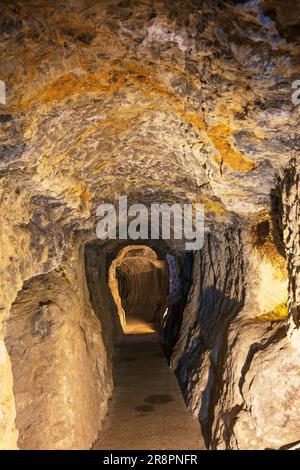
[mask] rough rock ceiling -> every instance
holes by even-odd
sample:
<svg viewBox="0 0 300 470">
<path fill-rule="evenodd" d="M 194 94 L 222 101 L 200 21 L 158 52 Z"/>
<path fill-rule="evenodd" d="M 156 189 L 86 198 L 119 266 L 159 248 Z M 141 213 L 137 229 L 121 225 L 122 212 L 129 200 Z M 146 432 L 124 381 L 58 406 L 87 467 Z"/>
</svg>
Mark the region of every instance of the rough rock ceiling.
<svg viewBox="0 0 300 470">
<path fill-rule="evenodd" d="M 271 188 L 275 185 L 276 173 L 281 170 L 299 147 L 298 125 L 300 110 L 291 103 L 291 81 L 297 77 L 299 50 L 288 36 L 280 35 L 276 27 L 283 22 L 280 2 L 264 2 L 265 14 L 257 0 L 241 3 L 213 1 L 100 1 L 85 0 L 56 2 L 41 1 L 17 1 L 1 5 L 1 78 L 7 83 L 8 105 L 1 117 L 1 173 L 9 192 L 11 179 L 18 189 L 17 200 L 26 190 L 26 200 L 42 194 L 44 205 L 51 205 L 52 198 L 68 212 L 68 220 L 87 220 L 102 200 L 112 200 L 122 193 L 139 202 L 182 200 L 205 202 L 207 211 L 220 217 L 228 216 L 227 211 L 250 214 L 267 206 Z"/>
</svg>

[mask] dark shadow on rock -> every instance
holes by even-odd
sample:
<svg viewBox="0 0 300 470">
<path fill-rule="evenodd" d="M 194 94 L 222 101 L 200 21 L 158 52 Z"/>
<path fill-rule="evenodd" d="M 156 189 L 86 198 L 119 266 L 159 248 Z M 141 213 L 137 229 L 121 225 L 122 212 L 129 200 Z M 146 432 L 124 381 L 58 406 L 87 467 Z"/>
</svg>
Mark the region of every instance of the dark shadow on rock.
<svg viewBox="0 0 300 470">
<path fill-rule="evenodd" d="M 164 346 L 165 344 L 164 350 L 169 362 L 174 347 L 177 341 L 179 333 L 181 328 L 182 320 L 183 313 L 187 302 L 188 295 L 190 288 L 193 269 L 193 264 L 194 256 L 193 252 L 185 252 L 183 259 L 182 268 L 180 272 L 180 277 L 182 289 L 181 290 L 181 296 L 176 303 L 170 304 L 168 308 L 169 310 L 163 333 L 165 341 Z"/>
<path fill-rule="evenodd" d="M 179 348 L 175 353 L 176 374 L 187 405 L 190 403 L 197 374 L 203 366 L 207 368 L 207 378 L 201 396 L 201 403 L 199 413 L 199 418 L 201 429 L 207 448 L 212 448 L 212 427 L 214 419 L 214 409 L 223 389 L 222 377 L 228 348 L 228 331 L 231 323 L 243 307 L 245 295 L 243 246 L 241 240 L 241 232 L 237 221 L 234 227 L 225 226 L 221 229 L 207 234 L 204 247 L 194 258 L 194 269 L 191 281 L 191 289 L 184 314 L 190 316 L 190 322 L 186 318 L 185 330 L 181 332 Z M 198 306 L 196 313 L 194 304 Z"/>
<path fill-rule="evenodd" d="M 171 395 L 165 394 L 152 394 L 154 395 L 150 395 L 145 398 L 144 401 L 153 405 L 157 405 L 166 404 L 171 402 L 175 400 L 174 399 Z"/>
<path fill-rule="evenodd" d="M 271 209 L 270 213 L 272 221 L 272 227 L 270 228 L 273 241 L 278 251 L 281 256 L 286 257 L 284 241 L 283 236 L 283 213 L 282 190 L 282 183 L 278 180 L 276 187 L 273 188 L 270 195 L 271 199 Z"/>
</svg>

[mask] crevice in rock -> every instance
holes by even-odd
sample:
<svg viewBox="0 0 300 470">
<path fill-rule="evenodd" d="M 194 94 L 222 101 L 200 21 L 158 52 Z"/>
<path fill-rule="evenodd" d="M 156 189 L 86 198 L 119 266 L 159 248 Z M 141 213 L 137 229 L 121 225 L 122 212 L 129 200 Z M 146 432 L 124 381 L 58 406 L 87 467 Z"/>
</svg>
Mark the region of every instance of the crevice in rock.
<svg viewBox="0 0 300 470">
<path fill-rule="evenodd" d="M 241 370 L 241 375 L 239 380 L 238 385 L 242 398 L 244 399 L 243 394 L 243 386 L 246 379 L 246 375 L 249 370 L 251 366 L 252 361 L 255 355 L 260 351 L 264 350 L 264 349 L 286 337 L 287 329 L 286 325 L 281 325 L 283 326 L 279 326 L 273 334 L 260 343 L 255 343 L 251 345 L 247 355 L 246 360 Z"/>
</svg>

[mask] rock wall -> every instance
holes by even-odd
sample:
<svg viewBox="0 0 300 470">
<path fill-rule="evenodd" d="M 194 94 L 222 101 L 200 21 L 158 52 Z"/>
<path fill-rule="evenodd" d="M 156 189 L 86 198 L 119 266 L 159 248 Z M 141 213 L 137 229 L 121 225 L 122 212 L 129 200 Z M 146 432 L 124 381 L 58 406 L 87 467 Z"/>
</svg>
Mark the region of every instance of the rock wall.
<svg viewBox="0 0 300 470">
<path fill-rule="evenodd" d="M 274 236 L 279 226 L 263 213 L 251 223 L 241 220 L 239 238 L 236 229 L 225 227 L 221 233 L 213 232 L 201 251 L 194 256 L 193 280 L 184 312 L 180 334 L 171 361 L 181 384 L 186 401 L 194 416 L 199 418 L 207 447 L 213 449 L 266 449 L 295 448 L 300 440 L 300 430 L 297 416 L 300 403 L 298 393 L 300 376 L 298 315 L 299 309 L 298 287 L 299 205 L 299 180 L 296 159 L 292 161 L 279 186 L 282 191 L 282 233 Z M 286 243 L 287 262 L 278 250 L 278 240 L 282 237 Z M 289 277 L 289 303 L 290 321 L 286 304 L 288 296 L 287 281 Z"/>
<path fill-rule="evenodd" d="M 5 335 L 5 320 L 9 317 L 11 305 L 22 288 L 24 281 L 40 274 L 48 272 L 58 267 L 63 261 L 63 257 L 72 259 L 72 243 L 76 252 L 77 241 L 75 233 L 70 233 L 70 229 L 63 227 L 69 223 L 67 205 L 41 196 L 33 195 L 30 189 L 27 191 L 18 189 L 19 179 L 17 175 L 13 182 L 2 178 L 0 218 L 3 229 L 0 235 L 2 248 L 0 252 L 2 270 L 0 278 L 1 297 L 0 306 L 0 326 L 1 350 L 0 373 L 1 383 L 5 384 L 0 399 L 1 410 L 0 415 L 0 427 L 1 433 L 0 448 L 16 448 L 18 436 L 15 420 L 16 413 L 13 392 L 13 380 L 10 361 L 4 341 Z"/>
<path fill-rule="evenodd" d="M 102 338 L 101 325 L 90 306 L 86 290 L 86 285 L 78 267 L 77 276 L 80 284 L 79 289 L 74 290 L 75 285 L 68 278 L 65 272 L 59 270 L 35 277 L 25 282 L 22 289 L 18 294 L 6 322 L 6 331 L 5 342 L 12 366 L 13 380 L 13 390 L 16 407 L 16 427 L 19 432 L 18 446 L 22 449 L 85 449 L 90 447 L 97 436 L 107 409 L 107 400 L 111 392 L 111 372 Z"/>
<path fill-rule="evenodd" d="M 106 402 L 110 392 L 110 385 L 107 381 L 107 367 L 106 353 L 102 342 L 100 325 L 92 312 L 87 310 L 83 313 L 79 297 L 61 273 L 53 273 L 39 276 L 25 283 L 12 307 L 7 323 L 5 341 L 12 365 L 14 384 L 13 388 L 16 406 L 16 426 L 19 431 L 18 447 L 22 449 L 82 449 L 89 448 L 95 439 L 100 428 L 102 419 L 106 412 Z"/>
<path fill-rule="evenodd" d="M 290 163 L 290 167 L 286 170 L 283 182 L 283 196 L 284 216 L 283 220 L 285 248 L 286 250 L 289 273 L 289 306 L 292 320 L 298 329 L 300 322 L 300 277 L 300 218 L 300 208 L 299 204 L 300 194 L 300 172 L 299 157 L 295 157 Z"/>
<path fill-rule="evenodd" d="M 84 249 L 85 269 L 88 290 L 91 305 L 101 325 L 103 340 L 108 357 L 109 364 L 111 364 L 114 351 L 114 344 L 119 341 L 122 335 L 122 328 L 119 319 L 117 308 L 109 285 L 108 274 L 110 265 L 110 261 L 107 256 L 106 250 L 98 243 L 98 240 L 92 240 L 85 245 Z"/>
<path fill-rule="evenodd" d="M 171 358 L 171 365 L 176 371 L 177 376 L 182 387 L 186 401 L 192 412 L 195 416 L 199 417 L 205 439 L 209 444 L 211 425 L 212 425 L 214 404 L 220 392 L 220 378 L 227 347 L 227 334 L 230 322 L 243 306 L 244 294 L 244 273 L 241 237 L 240 229 L 225 226 L 212 229 L 207 235 L 205 245 L 201 251 L 196 253 L 194 257 L 192 283 L 183 315 L 180 333 Z"/>
</svg>

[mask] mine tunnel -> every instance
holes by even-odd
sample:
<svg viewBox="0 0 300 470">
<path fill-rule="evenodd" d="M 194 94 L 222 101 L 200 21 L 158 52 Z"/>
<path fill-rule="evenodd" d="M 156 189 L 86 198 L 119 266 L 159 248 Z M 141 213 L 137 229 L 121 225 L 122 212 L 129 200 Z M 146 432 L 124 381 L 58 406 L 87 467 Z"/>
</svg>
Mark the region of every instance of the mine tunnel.
<svg viewBox="0 0 300 470">
<path fill-rule="evenodd" d="M 231 450 L 298 449 L 300 440 L 300 376 L 299 357 L 300 345 L 299 132 L 300 112 L 299 83 L 300 17 L 299 2 L 274 0 L 237 1 L 231 0 L 61 0 L 16 0 L 0 3 L 0 293 L 0 450 L 106 450 L 110 449 Z M 191 216 L 202 206 L 203 222 L 201 245 L 194 248 L 179 236 L 178 225 L 168 232 L 164 224 L 167 208 L 173 207 L 173 223 L 185 207 Z M 119 221 L 102 236 L 103 207 L 109 214 L 107 225 L 117 213 Z M 159 204 L 162 214 L 153 230 L 148 217 Z M 130 227 L 134 237 L 124 235 L 122 216 L 126 213 Z M 196 223 L 182 233 L 187 239 L 195 229 Z M 120 208 L 120 199 L 126 197 L 126 211 Z"/>
<path fill-rule="evenodd" d="M 141 247 L 125 247 L 123 251 L 117 257 L 110 269 L 110 286 L 113 295 L 120 295 L 122 312 L 119 312 L 126 332 L 129 328 L 133 331 L 139 331 L 144 325 L 146 329 L 157 328 L 162 324 L 163 316 L 167 309 L 167 304 L 168 284 L 169 276 L 166 261 L 158 260 L 154 251 L 142 245 Z M 117 285 L 118 286 L 114 286 L 114 278 Z M 117 304 L 118 298 L 115 299 Z"/>
</svg>

